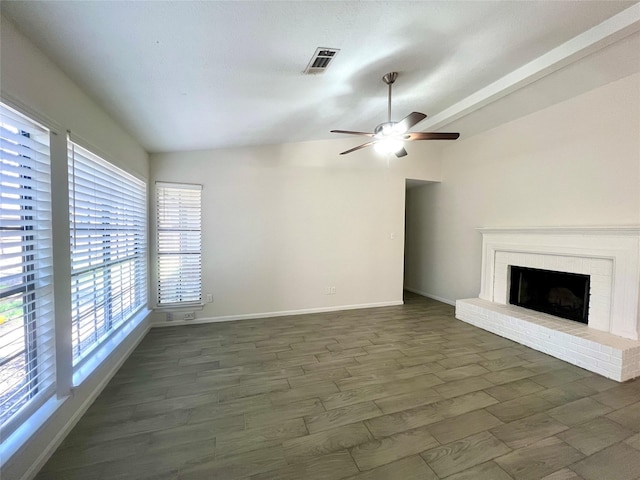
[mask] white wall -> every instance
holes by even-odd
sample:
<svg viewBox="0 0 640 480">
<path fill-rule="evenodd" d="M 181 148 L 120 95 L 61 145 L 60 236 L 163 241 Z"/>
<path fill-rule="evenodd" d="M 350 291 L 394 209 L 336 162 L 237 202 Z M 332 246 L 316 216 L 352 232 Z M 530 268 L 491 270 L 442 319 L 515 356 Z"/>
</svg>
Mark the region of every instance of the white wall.
<svg viewBox="0 0 640 480">
<path fill-rule="evenodd" d="M 128 133 L 117 124 L 70 80 L 7 20 L 1 18 L 0 83 L 3 100 L 56 131 L 51 144 L 54 259 L 54 280 L 57 338 L 58 345 L 71 341 L 59 332 L 69 331 L 70 283 L 67 180 L 66 167 L 66 131 L 70 130 L 87 146 L 122 168 L 143 179 L 148 178 L 148 158 L 146 153 Z M 149 328 L 148 321 L 141 323 L 95 371 L 86 381 L 71 393 L 65 382 L 70 382 L 69 365 L 58 364 L 58 372 L 63 380 L 59 384 L 59 408 L 50 416 L 42 415 L 46 419 L 37 432 L 24 442 L 25 436 L 14 435 L 8 439 L 2 437 L 2 467 L 0 478 L 17 479 L 32 477 L 84 411 L 128 354 Z M 7 453 L 17 449 L 17 453 L 8 458 Z M 35 418 L 29 423 L 36 426 Z"/>
<path fill-rule="evenodd" d="M 203 184 L 203 294 L 212 293 L 215 301 L 196 313 L 197 318 L 231 317 L 394 303 L 402 302 L 404 208 L 405 179 L 438 180 L 440 176 L 437 146 L 416 143 L 407 147 L 409 155 L 401 159 L 393 157 L 388 163 L 370 148 L 340 157 L 339 152 L 357 144 L 358 138 L 210 151 L 151 154 L 151 180 Z M 325 286 L 336 286 L 336 295 L 324 295 Z M 156 317 L 163 322 L 163 314 Z"/>
<path fill-rule="evenodd" d="M 5 18 L 1 17 L 1 28 L 0 65 L 1 81 L 0 86 L 3 96 L 24 106 L 32 113 L 50 121 L 63 130 L 58 133 L 64 136 L 67 129 L 111 162 L 141 178 L 148 178 L 148 155 L 133 137 L 119 125 L 97 104 L 76 85 L 55 65 Z"/>
<path fill-rule="evenodd" d="M 480 287 L 481 237 L 475 228 L 495 226 L 621 225 L 640 224 L 640 74 L 637 73 L 473 137 L 449 145 L 443 150 L 442 183 L 409 190 L 407 200 L 407 267 L 405 277 L 406 287 L 451 301 L 462 298 L 477 297 Z"/>
</svg>

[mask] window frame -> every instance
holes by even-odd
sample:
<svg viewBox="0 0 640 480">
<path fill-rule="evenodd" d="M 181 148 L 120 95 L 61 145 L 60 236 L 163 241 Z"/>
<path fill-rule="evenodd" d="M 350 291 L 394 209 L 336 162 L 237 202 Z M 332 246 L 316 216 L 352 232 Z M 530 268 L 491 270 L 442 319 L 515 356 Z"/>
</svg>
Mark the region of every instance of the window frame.
<svg viewBox="0 0 640 480">
<path fill-rule="evenodd" d="M 68 138 L 69 215 L 70 221 L 69 231 L 70 249 L 72 361 L 74 372 L 78 373 L 88 361 L 102 351 L 102 347 L 124 327 L 135 321 L 141 311 L 146 310 L 148 302 L 148 250 L 147 245 L 148 213 L 147 183 L 122 169 L 72 139 Z M 95 182 L 94 194 L 87 190 L 87 182 Z M 119 299 L 121 303 L 120 308 L 114 308 L 114 302 Z M 74 385 L 82 381 L 74 373 Z M 127 294 L 134 299 L 126 305 Z"/>
<path fill-rule="evenodd" d="M 199 184 L 178 183 L 155 181 L 155 245 L 156 261 L 155 301 L 157 309 L 166 309 L 202 306 L 202 194 L 203 186 Z M 174 280 L 163 276 L 166 269 L 171 268 L 170 264 L 177 265 L 178 273 L 172 276 Z M 178 204 L 167 209 L 168 196 L 172 195 L 178 199 Z M 190 294 L 184 290 L 197 285 L 197 290 Z M 164 295 L 163 291 L 167 290 L 175 292 Z M 191 272 L 183 275 L 183 268 Z M 182 219 L 177 224 L 175 219 Z M 169 301 L 162 301 L 165 297 Z"/>
<path fill-rule="evenodd" d="M 22 318 L 22 326 L 0 333 L 0 348 L 12 348 L 10 343 L 6 343 L 13 331 L 23 330 L 22 338 L 23 348 L 14 352 L 0 362 L 2 368 L 24 355 L 23 366 L 24 372 L 18 381 L 7 389 L 2 405 L 7 415 L 0 414 L 1 424 L 0 437 L 6 438 L 18 428 L 56 392 L 56 356 L 53 275 L 52 214 L 51 191 L 52 176 L 51 165 L 51 130 L 5 103 L 0 103 L 0 121 L 2 133 L 0 172 L 1 198 L 0 229 L 3 239 L 7 241 L 4 247 L 0 244 L 0 266 L 4 264 L 2 277 L 11 284 L 5 285 L 0 281 L 0 302 L 13 298 L 22 304 L 2 311 L 22 310 L 14 319 Z M 14 404 L 8 402 L 17 395 L 21 396 Z M 20 259 L 20 266 L 12 265 L 12 260 Z M 11 240 L 15 237 L 21 238 L 16 246 Z M 10 365 L 2 373 L 10 375 Z M 8 325 L 12 318 L 2 323 Z M 13 285 L 12 278 L 19 281 Z"/>
</svg>

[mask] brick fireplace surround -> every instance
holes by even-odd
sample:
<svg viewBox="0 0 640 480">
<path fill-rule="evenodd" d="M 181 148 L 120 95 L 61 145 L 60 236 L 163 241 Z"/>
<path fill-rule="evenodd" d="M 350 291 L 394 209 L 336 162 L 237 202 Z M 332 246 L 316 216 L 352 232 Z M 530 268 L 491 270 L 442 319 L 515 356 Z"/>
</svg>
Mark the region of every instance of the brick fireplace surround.
<svg viewBox="0 0 640 480">
<path fill-rule="evenodd" d="M 483 236 L 481 289 L 479 298 L 458 300 L 456 304 L 456 318 L 617 381 L 624 381 L 640 376 L 640 226 L 602 227 L 479 228 Z M 590 279 L 588 325 L 508 304 L 509 294 L 509 273 L 511 265 L 589 275 Z"/>
</svg>

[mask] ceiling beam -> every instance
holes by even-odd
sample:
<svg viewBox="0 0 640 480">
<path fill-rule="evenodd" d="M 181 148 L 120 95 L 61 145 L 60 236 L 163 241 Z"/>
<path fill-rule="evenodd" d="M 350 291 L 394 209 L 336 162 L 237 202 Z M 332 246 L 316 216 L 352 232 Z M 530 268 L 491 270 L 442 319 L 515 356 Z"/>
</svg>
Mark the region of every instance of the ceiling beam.
<svg viewBox="0 0 640 480">
<path fill-rule="evenodd" d="M 630 7 L 544 54 L 442 111 L 420 123 L 420 128 L 424 130 L 436 130 L 485 106 L 572 63 L 639 31 L 640 31 L 640 2 Z"/>
</svg>

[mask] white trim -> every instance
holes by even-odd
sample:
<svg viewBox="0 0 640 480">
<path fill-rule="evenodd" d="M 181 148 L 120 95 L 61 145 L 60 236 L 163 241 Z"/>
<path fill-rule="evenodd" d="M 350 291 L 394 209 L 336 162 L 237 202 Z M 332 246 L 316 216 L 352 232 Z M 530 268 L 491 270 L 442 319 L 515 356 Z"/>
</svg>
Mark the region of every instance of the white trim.
<svg viewBox="0 0 640 480">
<path fill-rule="evenodd" d="M 589 319 L 590 327 L 634 340 L 638 340 L 640 331 L 639 319 L 640 281 L 640 227 L 636 226 L 596 227 L 538 227 L 526 228 L 520 227 L 486 228 L 480 229 L 483 237 L 482 248 L 482 272 L 479 298 L 501 304 L 506 304 L 506 283 L 508 275 L 508 264 L 498 261 L 501 253 L 517 255 L 522 259 L 516 265 L 536 267 L 531 263 L 534 256 L 547 259 L 547 263 L 553 263 L 556 258 L 562 257 L 563 268 L 558 270 L 576 273 L 593 274 L 589 266 L 594 266 L 602 260 L 612 263 L 612 271 L 599 280 L 608 282 L 595 289 L 592 282 L 592 294 L 599 293 L 600 314 Z"/>
<path fill-rule="evenodd" d="M 568 235 L 572 234 L 609 235 L 640 235 L 640 225 L 626 225 L 622 226 L 557 226 L 545 227 L 537 226 L 527 227 L 523 226 L 519 227 L 482 227 L 475 229 L 481 233 L 499 233 L 522 234 L 549 234 Z"/>
<path fill-rule="evenodd" d="M 58 398 L 55 395 L 50 398 L 5 439 L 0 443 L 0 468 L 6 464 L 10 458 L 12 458 L 29 440 L 33 434 L 33 432 L 37 432 L 47 421 L 70 397 Z M 22 478 L 30 478 L 27 474 Z M 37 470 L 33 473 L 34 477 Z"/>
<path fill-rule="evenodd" d="M 248 314 L 229 315 L 223 316 L 209 317 L 191 320 L 152 322 L 151 327 L 167 327 L 191 324 L 213 323 L 231 321 L 270 318 L 275 317 L 330 312 L 357 309 L 375 308 L 382 307 L 403 305 L 405 303 L 401 300 L 399 301 L 381 302 L 365 304 L 344 305 L 329 307 L 323 307 L 295 310 L 280 311 Z"/>
<path fill-rule="evenodd" d="M 192 303 L 185 303 L 179 304 L 175 303 L 171 304 L 156 305 L 152 308 L 157 312 L 172 313 L 186 311 L 191 311 L 195 309 L 199 310 L 203 309 L 205 304 L 201 302 L 196 302 Z"/>
<path fill-rule="evenodd" d="M 456 301 L 441 297 L 410 287 L 404 286 L 404 290 L 432 299 L 452 306 L 456 306 Z"/>
<path fill-rule="evenodd" d="M 200 184 L 180 183 L 175 183 L 160 181 L 155 181 L 155 185 L 160 187 L 167 188 L 178 188 L 188 190 L 195 190 L 202 191 L 204 186 Z"/>
<path fill-rule="evenodd" d="M 95 349 L 91 350 L 88 355 L 80 360 L 74 369 L 73 375 L 72 386 L 77 387 L 87 380 L 94 371 L 100 367 L 118 347 L 149 315 L 152 312 L 144 306 L 130 318 L 107 335 L 106 339 L 100 341 Z"/>
<path fill-rule="evenodd" d="M 119 358 L 113 366 L 92 391 L 88 394 L 86 399 L 51 440 L 38 457 L 31 465 L 21 478 L 21 480 L 32 480 L 40 470 L 46 463 L 81 418 L 86 412 L 109 382 L 147 334 L 151 327 L 148 322 L 139 335 Z M 30 441 L 30 437 L 21 443 L 16 451 Z M 43 426 L 50 417 L 51 416 L 47 416 L 42 423 Z M 56 407 L 57 410 L 65 401 L 61 401 Z M 6 464 L 10 457 L 7 457 L 4 463 Z"/>
</svg>

